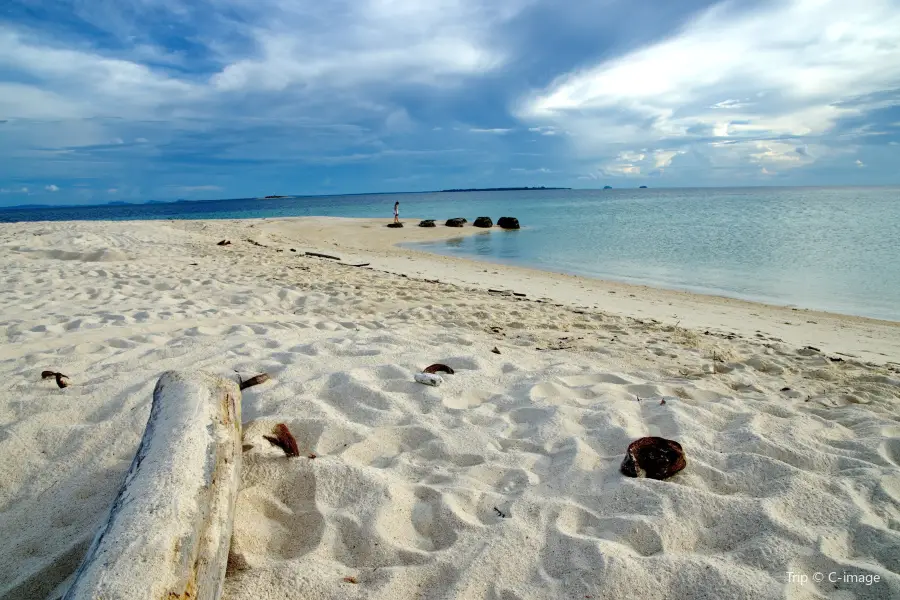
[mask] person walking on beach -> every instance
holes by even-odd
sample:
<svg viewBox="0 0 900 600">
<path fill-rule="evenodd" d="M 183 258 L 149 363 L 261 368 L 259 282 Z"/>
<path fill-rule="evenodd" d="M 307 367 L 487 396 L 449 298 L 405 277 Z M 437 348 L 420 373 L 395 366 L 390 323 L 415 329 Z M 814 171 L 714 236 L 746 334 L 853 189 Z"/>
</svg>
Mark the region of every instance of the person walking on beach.
<svg viewBox="0 0 900 600">
<path fill-rule="evenodd" d="M 399 201 L 396 201 L 394 205 L 394 223 L 399 223 Z"/>
</svg>

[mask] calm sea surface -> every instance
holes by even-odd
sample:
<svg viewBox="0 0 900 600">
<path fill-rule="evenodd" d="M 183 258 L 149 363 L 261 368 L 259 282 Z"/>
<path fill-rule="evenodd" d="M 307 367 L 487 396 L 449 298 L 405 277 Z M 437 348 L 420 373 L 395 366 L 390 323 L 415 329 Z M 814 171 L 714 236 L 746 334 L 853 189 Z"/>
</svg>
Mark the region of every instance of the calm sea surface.
<svg viewBox="0 0 900 600">
<path fill-rule="evenodd" d="M 394 200 L 401 201 L 401 214 L 434 219 L 516 216 L 524 227 L 518 231 L 489 231 L 475 236 L 416 246 L 427 251 L 622 281 L 900 321 L 900 188 L 708 188 L 700 189 L 585 190 L 404 194 L 290 198 L 269 200 L 245 199 L 165 204 L 37 209 L 0 209 L 0 222 L 52 220 L 200 219 L 298 216 L 391 217 Z"/>
</svg>

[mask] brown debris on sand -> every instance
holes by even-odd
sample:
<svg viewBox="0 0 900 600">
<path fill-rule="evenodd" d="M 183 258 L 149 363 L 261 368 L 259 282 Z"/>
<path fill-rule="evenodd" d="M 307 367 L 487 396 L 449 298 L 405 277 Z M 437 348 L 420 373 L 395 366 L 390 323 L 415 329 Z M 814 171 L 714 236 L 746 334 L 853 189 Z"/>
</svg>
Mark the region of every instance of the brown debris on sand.
<svg viewBox="0 0 900 600">
<path fill-rule="evenodd" d="M 328 259 L 340 261 L 342 259 L 336 256 L 325 254 L 313 252 L 305 252 L 305 255 L 315 257 Z"/>
<path fill-rule="evenodd" d="M 226 239 L 224 239 L 215 244 L 218 246 L 226 246 L 231 245 L 231 241 Z"/>
<path fill-rule="evenodd" d="M 620 469 L 623 474 L 630 477 L 643 477 L 660 480 L 670 477 L 685 468 L 686 462 L 683 449 L 678 442 L 658 437 L 645 437 L 632 442 L 627 449 L 626 456 Z"/>
<path fill-rule="evenodd" d="M 285 424 L 279 422 L 272 430 L 273 436 L 263 436 L 267 441 L 283 450 L 286 456 L 291 457 L 297 457 L 300 453 L 295 439 Z"/>
<path fill-rule="evenodd" d="M 263 383 L 269 380 L 270 376 L 266 373 L 262 373 L 248 379 L 240 381 L 239 386 L 241 390 Z"/>
<path fill-rule="evenodd" d="M 69 383 L 67 380 L 69 379 L 68 376 L 58 372 L 46 370 L 41 373 L 42 379 L 46 379 L 55 378 L 57 384 L 60 389 L 68 387 Z"/>
<path fill-rule="evenodd" d="M 446 365 L 437 363 L 439 364 L 433 364 L 423 369 L 423 373 L 435 374 L 441 372 L 449 374 L 454 374 L 454 370 L 450 367 Z"/>
</svg>

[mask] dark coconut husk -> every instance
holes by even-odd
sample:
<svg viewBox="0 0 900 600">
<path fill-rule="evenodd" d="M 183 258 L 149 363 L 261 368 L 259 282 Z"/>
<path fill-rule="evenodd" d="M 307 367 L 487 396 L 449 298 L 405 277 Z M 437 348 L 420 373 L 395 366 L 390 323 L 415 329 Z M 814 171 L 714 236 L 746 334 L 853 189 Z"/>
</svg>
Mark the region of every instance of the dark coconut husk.
<svg viewBox="0 0 900 600">
<path fill-rule="evenodd" d="M 683 449 L 678 442 L 658 437 L 645 437 L 632 442 L 628 447 L 625 458 L 621 466 L 621 472 L 625 475 L 631 477 L 643 477 L 660 480 L 668 478 L 685 468 L 686 461 Z"/>
<path fill-rule="evenodd" d="M 299 449 L 295 439 L 285 424 L 279 423 L 272 430 L 273 436 L 264 435 L 263 437 L 272 444 L 282 449 L 286 456 L 291 457 L 295 457 L 299 456 Z"/>
<path fill-rule="evenodd" d="M 41 372 L 42 379 L 55 378 L 57 384 L 60 389 L 68 387 L 69 384 L 67 376 L 62 373 L 46 370 Z"/>
</svg>

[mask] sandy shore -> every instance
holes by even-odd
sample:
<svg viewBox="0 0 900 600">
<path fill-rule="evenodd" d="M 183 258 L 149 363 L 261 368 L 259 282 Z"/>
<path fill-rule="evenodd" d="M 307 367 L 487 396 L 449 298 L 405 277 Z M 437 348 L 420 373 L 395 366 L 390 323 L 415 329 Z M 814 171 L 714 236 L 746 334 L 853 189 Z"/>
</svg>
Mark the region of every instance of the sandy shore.
<svg viewBox="0 0 900 600">
<path fill-rule="evenodd" d="M 393 246 L 397 243 L 484 232 L 443 228 L 387 230 L 383 221 L 313 218 L 243 221 L 21 223 L 0 228 L 0 378 L 0 598 L 57 598 L 64 590 L 127 470 L 146 421 L 153 385 L 162 370 L 198 367 L 222 374 L 269 372 L 273 381 L 244 392 L 245 460 L 225 598 L 464 598 L 468 599 L 621 598 L 897 598 L 900 586 L 900 324 L 613 283 L 426 254 Z M 627 443 L 646 434 L 679 440 L 688 456 L 688 468 L 668 481 L 624 478 L 618 471 Z M 286 459 L 260 437 L 279 421 L 288 424 L 302 448 L 318 458 Z M 412 374 L 434 361 L 457 369 L 438 389 L 416 384 Z M 41 369 L 61 370 L 73 381 L 65 391 L 39 377 Z M 341 256 L 340 262 L 306 256 L 307 250 Z"/>
</svg>

